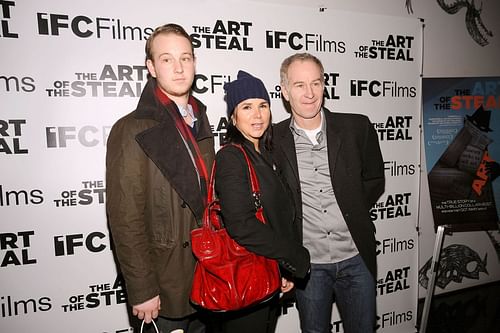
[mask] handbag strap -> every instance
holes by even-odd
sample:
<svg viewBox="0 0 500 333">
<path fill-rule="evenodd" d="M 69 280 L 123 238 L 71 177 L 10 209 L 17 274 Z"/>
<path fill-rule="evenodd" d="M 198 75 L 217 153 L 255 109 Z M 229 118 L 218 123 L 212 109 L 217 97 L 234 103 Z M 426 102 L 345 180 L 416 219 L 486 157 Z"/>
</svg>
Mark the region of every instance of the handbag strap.
<svg viewBox="0 0 500 333">
<path fill-rule="evenodd" d="M 261 207 L 260 194 L 260 187 L 256 174 L 255 170 L 248 156 L 248 155 L 242 146 L 238 144 L 230 144 L 238 148 L 243 154 L 245 158 L 248 168 L 250 177 L 250 181 L 252 194 L 255 200 L 255 205 L 257 209 Z"/>
<path fill-rule="evenodd" d="M 260 186 L 256 174 L 255 170 L 246 152 L 242 146 L 238 144 L 229 144 L 239 149 L 243 154 L 246 161 L 250 177 L 250 182 L 252 194 L 256 201 L 256 208 L 261 207 L 260 198 Z M 211 172 L 210 178 L 210 182 L 208 192 L 208 203 L 212 202 L 214 198 L 215 176 L 216 162 L 214 161 Z M 228 145 L 221 148 L 222 149 Z"/>
<path fill-rule="evenodd" d="M 154 320 L 151 321 L 151 322 L 153 325 L 155 329 L 155 332 L 158 333 L 159 333 L 159 330 Z M 145 325 L 145 320 L 143 320 L 141 324 L 140 331 L 140 333 L 143 333 L 144 323 Z"/>
<path fill-rule="evenodd" d="M 250 180 L 252 195 L 254 199 L 254 203 L 256 211 L 255 215 L 258 220 L 266 225 L 266 221 L 264 215 L 264 211 L 261 203 L 260 196 L 261 196 L 260 187 L 253 165 L 250 160 L 247 153 L 241 145 L 237 144 L 230 144 L 236 147 L 242 152 L 244 156 L 249 170 Z"/>
<path fill-rule="evenodd" d="M 239 149 L 242 153 L 245 159 L 248 168 L 250 179 L 250 183 L 252 195 L 254 199 L 254 203 L 256 210 L 256 216 L 262 223 L 266 223 L 263 213 L 263 209 L 260 198 L 261 194 L 260 191 L 260 187 L 253 164 L 251 162 L 248 155 L 243 147 L 239 144 L 235 144 L 231 143 L 231 145 Z M 214 161 L 211 172 L 209 186 L 207 196 L 207 200 L 209 206 L 214 202 L 215 184 L 215 178 L 216 162 Z M 208 215 L 204 220 L 204 224 L 209 223 Z M 221 148 L 222 149 L 228 145 L 226 145 Z"/>
</svg>

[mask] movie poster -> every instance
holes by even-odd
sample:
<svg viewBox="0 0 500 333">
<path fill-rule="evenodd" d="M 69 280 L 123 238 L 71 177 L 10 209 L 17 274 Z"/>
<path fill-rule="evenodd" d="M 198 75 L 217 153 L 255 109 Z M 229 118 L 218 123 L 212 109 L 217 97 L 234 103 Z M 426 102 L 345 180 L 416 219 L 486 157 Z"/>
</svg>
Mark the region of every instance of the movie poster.
<svg viewBox="0 0 500 333">
<path fill-rule="evenodd" d="M 470 229 L 491 229 L 497 227 L 500 204 L 500 96 L 500 77 L 480 77 L 476 78 L 423 78 L 423 117 L 424 139 L 430 197 L 433 213 L 435 227 L 442 225 L 455 225 Z"/>
</svg>

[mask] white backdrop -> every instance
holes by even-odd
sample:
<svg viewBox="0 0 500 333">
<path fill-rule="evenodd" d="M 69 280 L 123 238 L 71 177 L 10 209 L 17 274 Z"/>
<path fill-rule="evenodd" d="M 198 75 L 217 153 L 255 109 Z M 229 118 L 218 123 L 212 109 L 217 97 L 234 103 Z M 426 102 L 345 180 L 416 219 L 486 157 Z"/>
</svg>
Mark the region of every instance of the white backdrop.
<svg viewBox="0 0 500 333">
<path fill-rule="evenodd" d="M 419 178 L 422 23 L 412 19 L 237 1 L 187 1 L 180 4 L 167 4 L 161 0 L 149 1 L 146 6 L 130 0 L 117 2 L 91 0 L 77 4 L 61 0 L 1 1 L 0 60 L 0 154 L 1 158 L 0 187 L 0 331 L 26 332 L 37 330 L 57 332 L 129 332 L 123 287 L 117 276 L 104 211 L 105 194 L 104 171 L 105 143 L 111 126 L 118 118 L 132 110 L 145 83 L 144 42 L 154 27 L 169 22 L 181 23 L 195 40 L 197 60 L 196 94 L 208 107 L 209 118 L 217 136 L 223 134 L 226 120 L 222 85 L 243 69 L 263 79 L 271 95 L 274 122 L 286 118 L 279 88 L 279 67 L 282 60 L 293 53 L 307 51 L 319 57 L 325 65 L 326 106 L 333 111 L 362 113 L 368 115 L 378 132 L 386 168 L 386 191 L 372 211 L 377 229 L 379 271 L 377 280 L 378 300 L 378 332 L 414 332 L 417 314 L 417 226 Z M 278 332 L 299 332 L 296 308 L 288 308 L 278 323 Z M 334 332 L 342 332 L 338 314 L 334 309 Z"/>
</svg>

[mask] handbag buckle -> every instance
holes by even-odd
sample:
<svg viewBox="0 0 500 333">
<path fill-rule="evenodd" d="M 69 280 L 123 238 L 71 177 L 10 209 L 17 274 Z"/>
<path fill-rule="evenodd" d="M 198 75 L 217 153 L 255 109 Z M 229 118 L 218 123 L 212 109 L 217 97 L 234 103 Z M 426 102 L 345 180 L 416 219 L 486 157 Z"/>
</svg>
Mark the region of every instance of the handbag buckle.
<svg viewBox="0 0 500 333">
<path fill-rule="evenodd" d="M 254 204 L 256 209 L 258 209 L 262 207 L 260 197 L 260 192 L 253 192 L 252 194 L 254 198 Z"/>
</svg>

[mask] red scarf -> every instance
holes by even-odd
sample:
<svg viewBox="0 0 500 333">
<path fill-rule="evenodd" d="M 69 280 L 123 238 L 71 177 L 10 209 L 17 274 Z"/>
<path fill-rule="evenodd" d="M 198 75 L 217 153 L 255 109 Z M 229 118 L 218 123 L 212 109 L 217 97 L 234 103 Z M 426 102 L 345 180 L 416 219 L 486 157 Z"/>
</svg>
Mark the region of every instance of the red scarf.
<svg viewBox="0 0 500 333">
<path fill-rule="evenodd" d="M 178 108 L 172 100 L 157 86 L 155 92 L 156 95 L 159 100 L 170 112 L 175 123 L 176 127 L 189 148 L 193 157 L 199 175 L 201 192 L 205 205 L 207 200 L 208 178 L 208 172 L 197 142 L 191 130 L 186 123 L 179 112 Z M 190 95 L 188 102 L 192 107 L 195 118 L 199 119 L 199 113 L 198 106 L 193 97 Z"/>
</svg>

